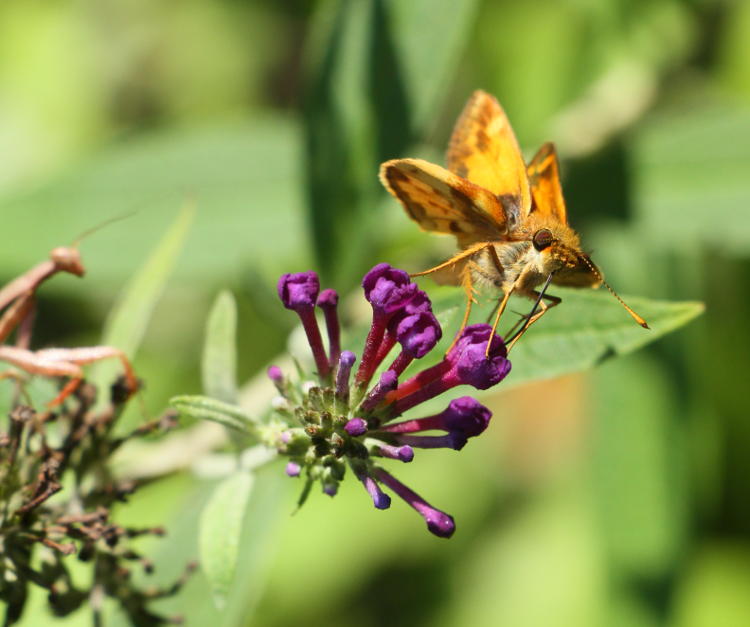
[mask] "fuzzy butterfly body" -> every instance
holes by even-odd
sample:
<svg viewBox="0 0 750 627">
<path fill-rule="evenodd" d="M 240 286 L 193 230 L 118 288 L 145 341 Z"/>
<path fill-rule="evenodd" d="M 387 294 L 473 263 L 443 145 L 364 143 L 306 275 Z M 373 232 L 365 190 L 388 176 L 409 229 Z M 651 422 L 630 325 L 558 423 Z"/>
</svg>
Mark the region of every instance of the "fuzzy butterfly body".
<svg viewBox="0 0 750 627">
<path fill-rule="evenodd" d="M 464 285 L 468 297 L 465 324 L 473 301 L 474 283 L 483 280 L 496 286 L 505 294 L 498 310 L 497 322 L 511 293 L 517 293 L 537 301 L 542 310 L 527 320 L 524 330 L 548 309 L 542 298 L 556 305 L 560 298 L 535 291 L 542 283 L 579 287 L 599 287 L 603 282 L 602 275 L 581 248 L 578 236 L 568 225 L 555 148 L 552 143 L 545 143 L 529 164 L 525 164 L 518 143 L 505 113 L 495 98 L 483 91 L 476 91 L 469 100 L 455 126 L 447 152 L 447 169 L 420 159 L 396 159 L 381 164 L 380 177 L 387 190 L 401 202 L 408 216 L 426 231 L 455 235 L 460 251 L 448 261 L 416 275 L 437 274 L 440 281 Z M 646 323 L 626 306 L 639 323 Z"/>
</svg>

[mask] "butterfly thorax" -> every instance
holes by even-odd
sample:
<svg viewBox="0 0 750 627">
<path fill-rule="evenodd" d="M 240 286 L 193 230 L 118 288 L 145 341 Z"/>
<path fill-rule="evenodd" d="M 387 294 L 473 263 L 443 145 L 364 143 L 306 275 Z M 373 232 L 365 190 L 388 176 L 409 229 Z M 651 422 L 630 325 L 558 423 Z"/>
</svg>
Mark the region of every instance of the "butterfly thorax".
<svg viewBox="0 0 750 627">
<path fill-rule="evenodd" d="M 554 283 L 568 284 L 566 277 L 573 276 L 579 277 L 580 283 L 593 285 L 598 282 L 598 277 L 588 267 L 589 260 L 581 250 L 578 235 L 568 226 L 553 220 L 538 219 L 532 214 L 523 225 L 509 234 L 508 240 L 493 242 L 494 253 L 488 250 L 480 254 L 473 265 L 475 277 L 478 281 L 488 282 L 506 292 L 512 289 L 527 296 L 532 296 L 532 291 L 541 284 L 552 274 Z M 561 281 L 555 281 L 556 276 L 562 277 Z"/>
</svg>

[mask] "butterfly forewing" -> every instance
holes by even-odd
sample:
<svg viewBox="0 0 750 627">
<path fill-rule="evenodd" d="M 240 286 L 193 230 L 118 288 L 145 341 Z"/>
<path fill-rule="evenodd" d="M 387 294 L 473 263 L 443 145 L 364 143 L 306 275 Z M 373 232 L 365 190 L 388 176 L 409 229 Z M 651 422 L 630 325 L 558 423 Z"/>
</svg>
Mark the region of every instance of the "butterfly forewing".
<svg viewBox="0 0 750 627">
<path fill-rule="evenodd" d="M 531 198 L 525 165 L 515 136 L 503 109 L 494 97 L 481 90 L 475 92 L 469 100 L 457 122 L 451 137 L 447 153 L 447 165 L 449 170 L 488 190 L 497 196 L 506 214 L 508 223 L 511 229 L 528 215 L 531 205 Z"/>
<path fill-rule="evenodd" d="M 437 165 L 418 159 L 400 159 L 386 162 L 381 166 L 380 177 L 385 187 L 400 201 L 410 218 L 424 230 L 455 235 L 461 248 L 480 241 L 493 241 L 502 239 L 507 231 L 505 214 L 497 198 L 489 191 Z"/>
<path fill-rule="evenodd" d="M 529 164 L 527 171 L 533 200 L 532 211 L 538 215 L 551 216 L 562 224 L 567 224 L 566 208 L 559 176 L 559 165 L 554 144 L 547 142 L 540 149 Z"/>
</svg>

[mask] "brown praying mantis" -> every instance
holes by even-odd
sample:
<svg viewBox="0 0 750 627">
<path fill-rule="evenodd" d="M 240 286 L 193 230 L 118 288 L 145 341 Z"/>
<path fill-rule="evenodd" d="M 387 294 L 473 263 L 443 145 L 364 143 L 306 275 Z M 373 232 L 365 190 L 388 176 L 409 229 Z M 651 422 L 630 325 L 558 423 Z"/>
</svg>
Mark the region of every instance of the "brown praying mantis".
<svg viewBox="0 0 750 627">
<path fill-rule="evenodd" d="M 123 365 L 126 382 L 130 395 L 138 390 L 138 382 L 131 364 L 126 355 L 120 350 L 111 346 L 99 346 L 68 348 L 50 348 L 33 351 L 29 347 L 34 314 L 36 292 L 44 282 L 60 272 L 66 272 L 80 277 L 85 274 L 78 247 L 81 239 L 95 230 L 125 216 L 112 219 L 83 234 L 71 247 L 55 247 L 50 253 L 49 259 L 38 264 L 0 288 L 0 309 L 3 313 L 0 319 L 0 359 L 29 373 L 52 377 L 56 376 L 67 377 L 68 381 L 59 393 L 47 406 L 54 407 L 59 405 L 78 388 L 84 379 L 83 366 L 108 358 L 118 358 Z M 2 343 L 16 329 L 16 346 Z M 0 378 L 16 376 L 12 371 L 0 373 Z"/>
</svg>

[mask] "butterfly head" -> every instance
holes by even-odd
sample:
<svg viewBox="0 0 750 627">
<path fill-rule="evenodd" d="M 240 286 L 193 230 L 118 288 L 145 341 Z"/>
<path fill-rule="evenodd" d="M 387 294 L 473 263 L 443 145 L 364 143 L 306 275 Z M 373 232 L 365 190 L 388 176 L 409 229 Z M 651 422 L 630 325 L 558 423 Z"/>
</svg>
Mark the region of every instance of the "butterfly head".
<svg viewBox="0 0 750 627">
<path fill-rule="evenodd" d="M 525 237 L 531 244 L 535 253 L 537 265 L 541 275 L 545 276 L 554 273 L 553 282 L 560 284 L 584 287 L 588 286 L 597 287 L 601 284 L 601 275 L 598 270 L 592 271 L 595 267 L 581 249 L 578 236 L 571 228 L 564 224 L 547 222 L 543 223 L 535 223 L 530 219 Z"/>
<path fill-rule="evenodd" d="M 552 281 L 559 285 L 578 287 L 591 287 L 596 288 L 604 285 L 607 289 L 630 314 L 638 324 L 645 328 L 649 328 L 645 320 L 626 304 L 604 279 L 602 273 L 591 260 L 588 255 L 581 250 L 577 235 L 567 227 L 560 229 L 542 227 L 537 229 L 530 238 L 534 249 L 542 256 L 547 255 L 544 264 L 545 271 L 554 275 Z"/>
</svg>

